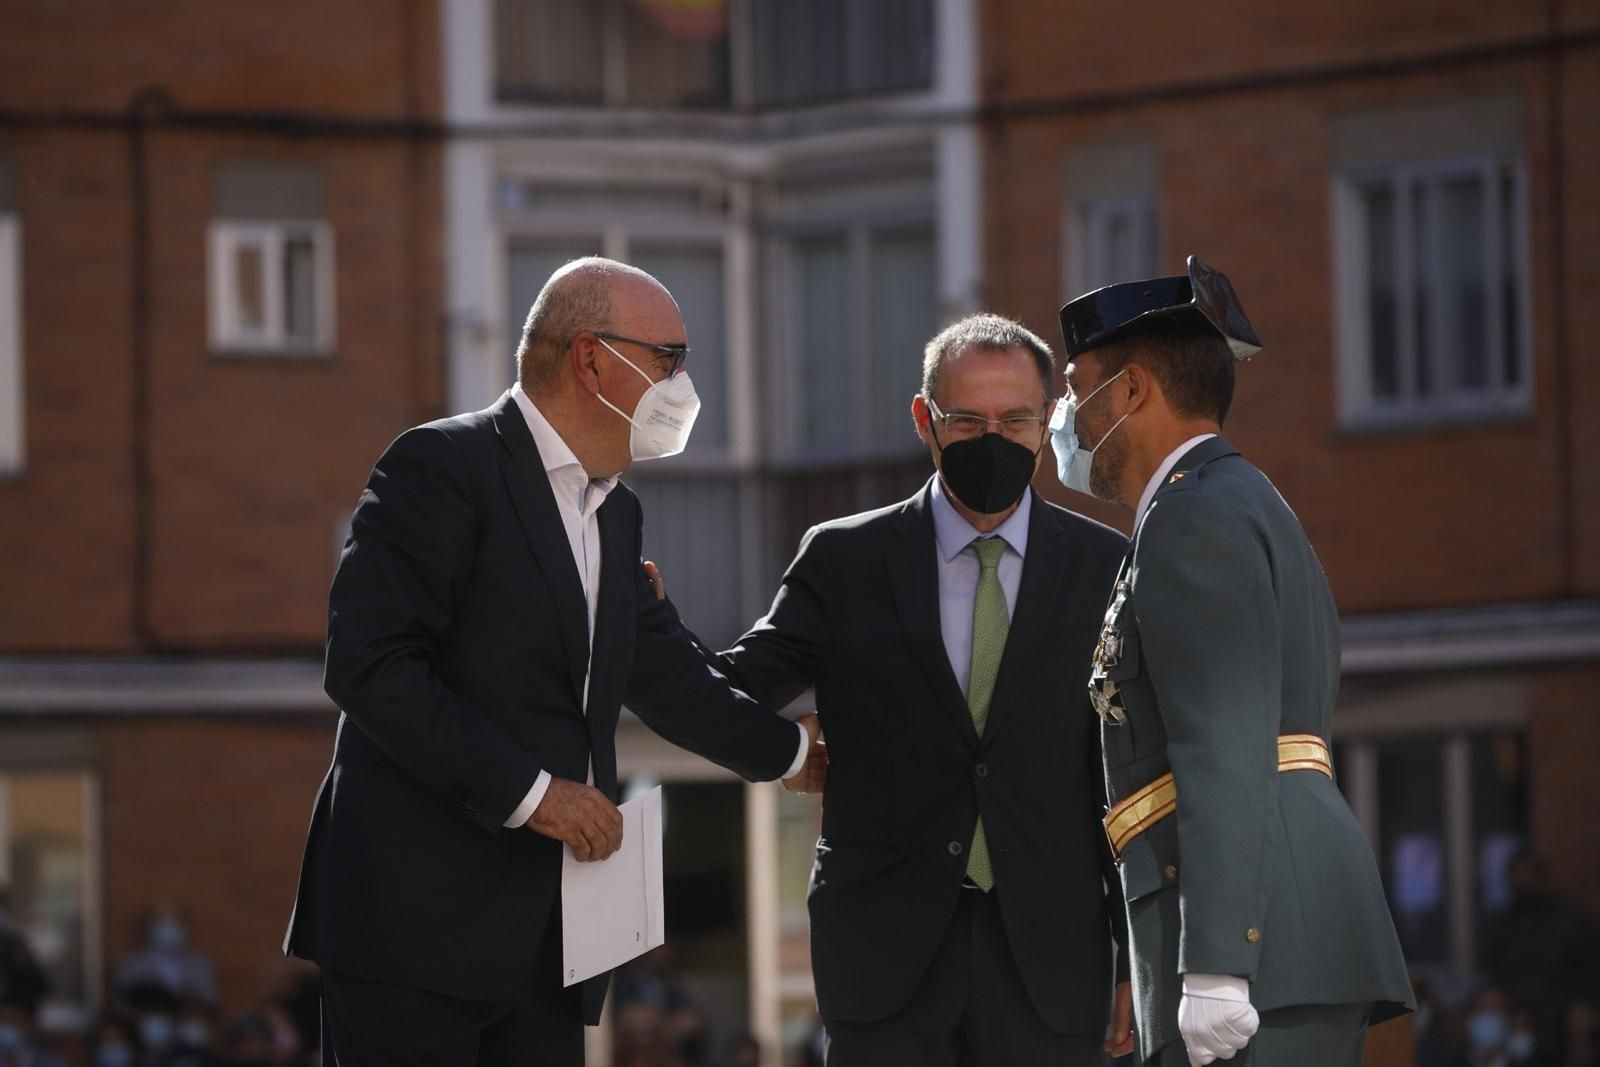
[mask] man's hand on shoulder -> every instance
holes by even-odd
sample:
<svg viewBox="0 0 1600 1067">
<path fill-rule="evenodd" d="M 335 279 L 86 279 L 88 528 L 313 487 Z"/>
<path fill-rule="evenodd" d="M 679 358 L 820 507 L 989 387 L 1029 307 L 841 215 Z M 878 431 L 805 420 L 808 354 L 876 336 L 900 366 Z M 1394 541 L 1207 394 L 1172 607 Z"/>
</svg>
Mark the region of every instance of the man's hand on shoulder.
<svg viewBox="0 0 1600 1067">
<path fill-rule="evenodd" d="M 821 793 L 826 783 L 828 757 L 818 715 L 814 712 L 796 720 L 806 731 L 810 741 L 808 754 L 799 771 L 793 776 L 783 780 L 784 789 L 798 793 Z"/>
<path fill-rule="evenodd" d="M 552 777 L 547 791 L 525 826 L 531 830 L 563 842 L 572 848 L 578 860 L 586 862 L 606 859 L 620 847 L 623 837 L 623 821 L 619 809 L 597 789 L 575 781 Z"/>
</svg>

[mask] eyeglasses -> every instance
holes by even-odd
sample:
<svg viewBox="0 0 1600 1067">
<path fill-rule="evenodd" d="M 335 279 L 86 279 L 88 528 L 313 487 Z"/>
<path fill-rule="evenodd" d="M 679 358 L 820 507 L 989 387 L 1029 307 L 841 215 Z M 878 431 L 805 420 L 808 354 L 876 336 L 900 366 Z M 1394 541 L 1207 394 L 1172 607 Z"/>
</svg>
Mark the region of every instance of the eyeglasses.
<svg viewBox="0 0 1600 1067">
<path fill-rule="evenodd" d="M 671 360 L 667 378 L 669 379 L 679 374 L 691 350 L 687 344 L 661 344 L 644 341 L 607 332 L 598 332 L 594 335 L 607 340 L 636 345 L 650 350 L 659 358 Z"/>
<path fill-rule="evenodd" d="M 933 416 L 946 433 L 953 438 L 962 439 L 978 437 L 985 433 L 991 425 L 998 426 L 1002 434 L 1009 439 L 1020 442 L 1036 444 L 1047 425 L 1046 419 L 1039 416 L 1016 415 L 993 419 L 970 413 L 944 413 L 930 397 L 927 402 Z"/>
</svg>

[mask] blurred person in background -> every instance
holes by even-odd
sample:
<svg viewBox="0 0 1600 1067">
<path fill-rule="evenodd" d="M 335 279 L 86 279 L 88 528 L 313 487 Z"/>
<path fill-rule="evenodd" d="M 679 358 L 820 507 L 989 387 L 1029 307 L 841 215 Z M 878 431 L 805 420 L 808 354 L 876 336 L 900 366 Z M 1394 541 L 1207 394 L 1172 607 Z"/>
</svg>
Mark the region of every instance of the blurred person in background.
<svg viewBox="0 0 1600 1067">
<path fill-rule="evenodd" d="M 64 1060 L 41 1046 L 36 1026 L 37 1001 L 7 998 L 0 998 L 0 1067 L 67 1067 Z"/>
<path fill-rule="evenodd" d="M 101 1019 L 93 1031 L 90 1046 L 88 1067 L 138 1067 L 138 1043 L 136 1030 L 130 1022 L 118 1016 L 108 1016 Z"/>
<path fill-rule="evenodd" d="M 708 1025 L 705 1016 L 683 987 L 681 977 L 674 969 L 670 946 L 665 944 L 633 961 L 618 972 L 614 1002 L 619 1011 L 637 1003 L 647 1003 L 659 1013 L 664 1038 L 686 1067 L 699 1067 L 704 1063 L 708 1048 Z"/>
<path fill-rule="evenodd" d="M 178 1043 L 178 1024 L 184 1001 L 163 984 L 151 981 L 132 986 L 126 990 L 126 1007 L 138 1036 L 138 1067 L 167 1067 Z"/>
<path fill-rule="evenodd" d="M 226 1067 L 277 1067 L 288 1062 L 288 1058 L 280 1050 L 275 1038 L 275 1030 L 272 1021 L 260 1013 L 249 1013 L 234 1020 L 224 1029 L 221 1062 Z"/>
<path fill-rule="evenodd" d="M 213 1067 L 218 1062 L 214 1045 L 214 1013 L 201 1003 L 192 999 L 185 1002 L 180 1009 L 173 1048 L 168 1060 L 168 1067 Z"/>
<path fill-rule="evenodd" d="M 213 965 L 208 958 L 190 944 L 187 924 L 176 906 L 164 904 L 153 909 L 146 922 L 146 945 L 124 960 L 118 969 L 115 984 L 116 1001 L 124 1009 L 129 1008 L 129 991 L 159 986 L 179 1002 L 194 1001 L 213 1009 L 217 1002 Z"/>
<path fill-rule="evenodd" d="M 1567 1020 L 1573 1004 L 1585 1001 L 1593 1004 L 1600 996 L 1600 934 L 1594 921 L 1552 891 L 1547 862 L 1532 850 L 1522 850 L 1508 861 L 1507 877 L 1512 891 L 1512 904 L 1490 930 L 1485 953 L 1485 965 L 1491 980 L 1522 1008 L 1531 1013 L 1540 1050 L 1536 1063 L 1558 1065 L 1564 1062 L 1567 1042 Z"/>
<path fill-rule="evenodd" d="M 0 886 L 0 999 L 37 1006 L 48 992 L 48 980 L 33 951 L 22 932 L 15 923 L 9 889 Z"/>
<path fill-rule="evenodd" d="M 399 1064 L 578 1067 L 583 1061 L 583 1025 L 598 1023 L 610 975 L 563 987 L 560 893 L 564 845 L 580 861 L 602 861 L 621 845 L 615 734 L 622 703 L 665 738 L 753 781 L 800 774 L 816 743 L 816 729 L 769 712 L 707 667 L 670 603 L 658 601 L 641 564 L 643 514 L 636 496 L 617 479 L 633 462 L 675 455 L 685 447 L 700 404 L 684 366 L 690 352 L 679 306 L 657 279 L 629 265 L 596 257 L 572 262 L 551 275 L 528 313 L 517 354 L 518 380 L 490 408 L 407 430 L 380 456 L 360 497 L 330 594 L 324 687 L 341 711 L 333 763 L 316 798 L 285 950 L 322 966 L 324 1061 L 344 1067 Z"/>
<path fill-rule="evenodd" d="M 1466 1060 L 1469 1067 L 1519 1067 L 1536 1062 L 1537 1043 L 1531 1018 L 1526 1011 L 1519 1011 L 1505 991 L 1492 985 L 1479 991 L 1474 998 L 1466 1024 Z"/>
</svg>

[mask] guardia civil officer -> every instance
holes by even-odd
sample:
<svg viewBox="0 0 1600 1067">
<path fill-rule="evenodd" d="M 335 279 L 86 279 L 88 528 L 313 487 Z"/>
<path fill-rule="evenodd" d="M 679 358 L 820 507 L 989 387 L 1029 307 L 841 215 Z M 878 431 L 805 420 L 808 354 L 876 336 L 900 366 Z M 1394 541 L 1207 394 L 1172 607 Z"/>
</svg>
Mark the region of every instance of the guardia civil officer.
<svg viewBox="0 0 1600 1067">
<path fill-rule="evenodd" d="M 1100 715 L 1108 799 L 1107 834 L 1119 862 L 1129 920 L 1136 1025 L 1141 1061 L 1176 1067 L 1228 1060 L 1253 1067 L 1359 1065 L 1366 1027 L 1414 1008 L 1406 970 L 1370 845 L 1335 784 L 1328 739 L 1339 676 L 1339 618 L 1324 572 L 1293 512 L 1263 475 L 1219 434 L 1235 388 L 1235 363 L 1262 350 L 1227 278 L 1190 256 L 1187 275 L 1117 284 L 1079 297 L 1061 308 L 1070 387 L 1052 417 L 1052 441 L 1064 485 L 1135 509 L 1135 535 L 1106 613 L 1092 669 L 1091 698 Z"/>
</svg>

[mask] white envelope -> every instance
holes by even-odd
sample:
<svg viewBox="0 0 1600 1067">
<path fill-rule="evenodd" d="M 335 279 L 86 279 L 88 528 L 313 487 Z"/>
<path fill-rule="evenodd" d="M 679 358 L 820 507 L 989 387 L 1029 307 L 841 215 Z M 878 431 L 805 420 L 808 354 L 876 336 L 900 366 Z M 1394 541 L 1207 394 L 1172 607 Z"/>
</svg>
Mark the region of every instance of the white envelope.
<svg viewBox="0 0 1600 1067">
<path fill-rule="evenodd" d="M 579 863 L 570 847 L 564 847 L 561 891 L 563 924 L 563 984 L 567 987 L 608 971 L 664 943 L 663 842 L 662 794 L 659 786 L 619 806 L 624 822 L 623 842 L 618 851 L 604 861 Z"/>
</svg>

